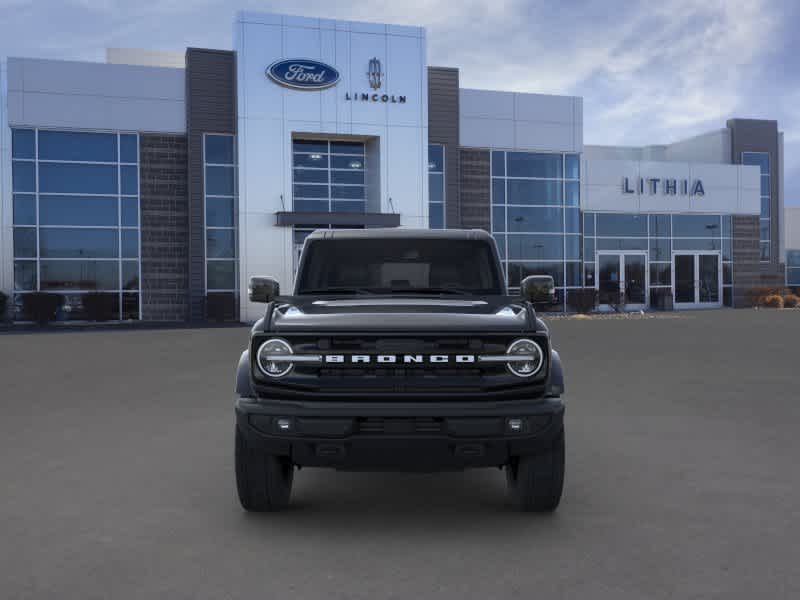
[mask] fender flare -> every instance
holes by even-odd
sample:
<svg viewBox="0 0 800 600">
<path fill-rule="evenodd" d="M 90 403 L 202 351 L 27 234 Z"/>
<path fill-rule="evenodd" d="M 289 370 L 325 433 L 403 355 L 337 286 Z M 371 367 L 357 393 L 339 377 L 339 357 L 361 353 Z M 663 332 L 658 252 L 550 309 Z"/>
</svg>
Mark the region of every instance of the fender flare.
<svg viewBox="0 0 800 600">
<path fill-rule="evenodd" d="M 255 394 L 252 388 L 250 377 L 250 360 L 249 349 L 242 352 L 239 361 L 236 375 L 235 390 L 238 397 L 254 398 Z"/>
<path fill-rule="evenodd" d="M 546 387 L 546 397 L 559 397 L 565 392 L 563 368 L 559 353 L 555 350 L 551 350 L 551 361 L 550 370 Z"/>
</svg>

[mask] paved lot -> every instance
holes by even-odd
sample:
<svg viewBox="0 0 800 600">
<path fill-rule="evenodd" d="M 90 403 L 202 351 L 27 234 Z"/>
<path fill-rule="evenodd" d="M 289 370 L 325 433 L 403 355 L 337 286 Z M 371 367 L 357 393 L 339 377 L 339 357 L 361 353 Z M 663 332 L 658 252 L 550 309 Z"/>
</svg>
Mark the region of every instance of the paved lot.
<svg viewBox="0 0 800 600">
<path fill-rule="evenodd" d="M 549 518 L 518 514 L 505 501 L 504 477 L 496 470 L 436 475 L 350 474 L 308 469 L 296 476 L 293 510 L 279 515 L 250 516 L 241 511 L 235 497 L 232 463 L 232 384 L 235 361 L 247 335 L 247 329 L 0 334 L 0 597 L 9 599 L 236 598 L 614 598 L 798 598 L 800 588 L 800 311 L 718 311 L 647 320 L 556 321 L 551 324 L 568 373 L 567 477 L 562 508 Z"/>
</svg>

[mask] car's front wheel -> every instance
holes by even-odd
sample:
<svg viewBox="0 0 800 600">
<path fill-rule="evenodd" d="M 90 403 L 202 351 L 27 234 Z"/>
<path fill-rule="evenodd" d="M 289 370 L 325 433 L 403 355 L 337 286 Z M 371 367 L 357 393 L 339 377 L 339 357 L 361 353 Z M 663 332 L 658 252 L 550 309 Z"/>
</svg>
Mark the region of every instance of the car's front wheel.
<svg viewBox="0 0 800 600">
<path fill-rule="evenodd" d="M 538 454 L 518 457 L 513 459 L 506 467 L 506 474 L 509 492 L 513 500 L 522 511 L 547 512 L 555 510 L 559 505 L 562 493 L 565 467 L 565 447 L 564 432 L 563 427 L 548 449 Z"/>
<path fill-rule="evenodd" d="M 237 426 L 235 434 L 235 465 L 238 497 L 243 508 L 248 511 L 259 512 L 275 511 L 284 509 L 288 506 L 290 497 L 293 480 L 294 468 L 288 458 L 269 455 L 260 450 L 248 447 L 245 439 Z"/>
</svg>

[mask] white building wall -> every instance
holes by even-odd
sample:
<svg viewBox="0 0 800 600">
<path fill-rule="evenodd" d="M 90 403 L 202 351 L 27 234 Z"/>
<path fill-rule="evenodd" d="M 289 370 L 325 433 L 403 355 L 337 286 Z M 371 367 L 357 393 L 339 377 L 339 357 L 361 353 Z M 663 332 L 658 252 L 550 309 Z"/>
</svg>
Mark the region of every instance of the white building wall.
<svg viewBox="0 0 800 600">
<path fill-rule="evenodd" d="M 8 58 L 8 121 L 13 125 L 64 128 L 180 133 L 185 132 L 185 78 L 183 69 L 69 61 L 17 58 Z"/>
<path fill-rule="evenodd" d="M 467 89 L 461 89 L 459 98 L 460 106 L 460 146 L 470 147 L 562 152 L 583 152 L 583 121 L 582 98 L 574 97 Z"/>
<path fill-rule="evenodd" d="M 369 141 L 368 159 L 377 155 L 380 170 L 375 174 L 367 164 L 370 210 L 401 213 L 401 227 L 428 227 L 427 143 L 428 139 L 426 44 L 424 28 L 240 12 L 234 25 L 234 47 L 238 54 L 239 227 L 240 289 L 244 290 L 251 275 L 274 275 L 286 290 L 292 285 L 292 227 L 277 227 L 275 213 L 292 210 L 292 137 L 306 134 L 359 136 Z M 277 85 L 264 74 L 267 67 L 278 59 L 311 58 L 334 66 L 342 77 L 338 84 L 322 91 L 294 90 Z M 408 98 L 406 103 L 347 101 L 344 94 L 371 92 L 366 74 L 371 57 L 380 59 L 385 81 L 379 92 Z M 250 304 L 244 294 L 240 295 L 242 320 L 258 319 L 264 307 Z"/>
<path fill-rule="evenodd" d="M 596 160 L 658 161 L 663 162 L 681 162 L 731 164 L 731 138 L 729 129 L 724 128 L 672 143 L 663 145 L 651 145 L 638 147 L 630 146 L 585 145 L 583 154 L 586 159 Z"/>
<path fill-rule="evenodd" d="M 757 215 L 760 211 L 760 173 L 757 167 L 749 166 L 683 162 L 639 161 L 590 159 L 583 157 L 582 162 L 581 209 L 591 211 L 661 213 L 669 212 L 742 214 Z M 665 194 L 662 181 L 666 178 L 689 181 L 690 189 L 695 180 L 701 180 L 704 188 L 704 195 Z M 651 195 L 646 184 L 644 193 L 624 193 L 624 180 L 627 176 L 631 189 L 636 190 L 639 178 L 661 178 L 657 193 Z"/>
<path fill-rule="evenodd" d="M 792 250 L 800 250 L 800 206 L 789 206 L 784 209 L 783 215 L 784 219 L 784 231 L 785 249 Z M 783 254 L 781 260 L 784 260 L 786 254 Z"/>
<path fill-rule="evenodd" d="M 164 51 L 136 48 L 106 48 L 106 63 L 158 67 L 185 68 L 185 52 Z"/>
</svg>

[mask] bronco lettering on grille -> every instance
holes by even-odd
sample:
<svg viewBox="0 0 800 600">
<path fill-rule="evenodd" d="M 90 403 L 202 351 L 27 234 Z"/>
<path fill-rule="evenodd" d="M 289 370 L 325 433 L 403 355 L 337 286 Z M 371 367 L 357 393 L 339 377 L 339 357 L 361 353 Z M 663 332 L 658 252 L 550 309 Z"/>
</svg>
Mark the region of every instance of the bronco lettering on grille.
<svg viewBox="0 0 800 600">
<path fill-rule="evenodd" d="M 452 362 L 461 364 L 476 363 L 476 356 L 468 354 L 450 355 L 430 355 L 412 354 L 396 355 L 392 354 L 376 355 L 367 355 L 355 354 L 351 355 L 333 354 L 324 355 L 324 362 L 327 364 L 369 364 L 373 363 L 384 364 L 448 364 Z"/>
</svg>

